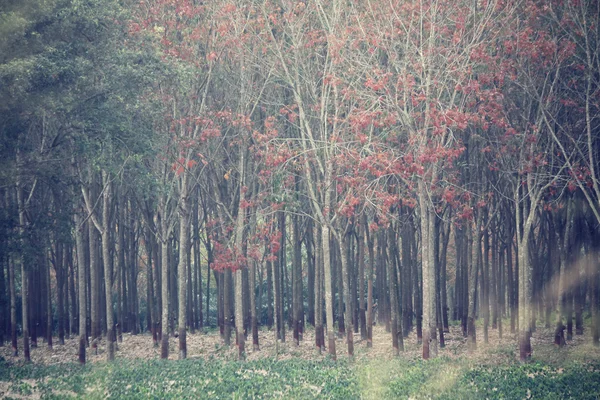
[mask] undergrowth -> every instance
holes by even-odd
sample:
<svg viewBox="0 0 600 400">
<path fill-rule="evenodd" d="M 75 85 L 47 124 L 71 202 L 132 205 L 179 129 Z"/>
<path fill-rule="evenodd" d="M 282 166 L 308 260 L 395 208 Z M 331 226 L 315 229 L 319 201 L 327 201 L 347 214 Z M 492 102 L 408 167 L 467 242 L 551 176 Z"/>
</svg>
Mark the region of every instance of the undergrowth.
<svg viewBox="0 0 600 400">
<path fill-rule="evenodd" d="M 560 366 L 540 360 L 524 365 L 516 361 L 503 364 L 477 364 L 467 358 L 440 357 L 429 361 L 402 359 L 386 360 L 366 359 L 350 364 L 345 361 L 335 362 L 328 360 L 318 362 L 296 359 L 281 360 L 265 359 L 243 362 L 234 361 L 190 359 L 178 361 L 164 361 L 118 360 L 111 364 L 103 363 L 83 367 L 76 364 L 43 366 L 31 364 L 17 367 L 0 359 L 0 398 L 21 398 L 35 395 L 43 399 L 83 398 L 88 399 L 195 399 L 199 398 L 224 399 L 280 398 L 285 399 L 359 399 L 588 399 L 598 399 L 600 395 L 600 361 L 586 362 L 570 361 Z"/>
</svg>

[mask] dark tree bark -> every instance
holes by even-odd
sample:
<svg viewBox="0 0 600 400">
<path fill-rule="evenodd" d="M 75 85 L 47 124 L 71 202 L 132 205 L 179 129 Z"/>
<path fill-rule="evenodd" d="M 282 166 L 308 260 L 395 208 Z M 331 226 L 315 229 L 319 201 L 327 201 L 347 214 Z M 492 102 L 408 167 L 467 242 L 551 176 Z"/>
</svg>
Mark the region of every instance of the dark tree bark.
<svg viewBox="0 0 600 400">
<path fill-rule="evenodd" d="M 273 325 L 274 315 L 274 307 L 273 298 L 274 294 L 273 283 L 273 279 L 272 262 L 268 260 L 266 264 L 267 276 L 267 319 L 266 324 L 269 329 L 271 329 Z"/>
<path fill-rule="evenodd" d="M 100 315 L 99 292 L 100 288 L 99 275 L 98 235 L 96 228 L 92 222 L 88 223 L 89 235 L 90 263 L 90 277 L 91 321 L 91 333 L 92 347 L 94 351 L 97 355 L 97 347 L 100 336 Z"/>
<path fill-rule="evenodd" d="M 373 318 L 373 272 L 375 263 L 374 248 L 374 239 L 373 235 L 370 231 L 367 218 L 365 214 L 363 221 L 364 220 L 367 247 L 369 256 L 369 261 L 367 271 L 367 342 L 367 348 L 372 348 L 372 335 L 374 319 Z"/>
<path fill-rule="evenodd" d="M 224 326 L 224 342 L 226 346 L 231 346 L 231 338 L 233 318 L 231 311 L 232 306 L 231 301 L 232 293 L 233 289 L 232 274 L 231 270 L 226 270 L 223 272 L 224 276 L 223 305 L 223 309 L 224 315 L 223 314 Z"/>
<path fill-rule="evenodd" d="M 292 292 L 293 338 L 296 345 L 299 345 L 299 341 L 301 340 L 302 328 L 302 290 L 302 253 L 301 248 L 302 240 L 300 232 L 300 220 L 298 216 L 293 216 L 292 219 L 293 255 L 292 270 Z"/>
<path fill-rule="evenodd" d="M 79 321 L 78 312 L 78 305 L 79 303 L 76 296 L 75 285 L 75 279 L 76 275 L 75 268 L 75 264 L 73 261 L 73 256 L 74 250 L 71 245 L 68 247 L 67 256 L 68 264 L 67 264 L 69 276 L 69 294 L 70 301 L 68 306 L 70 306 L 69 320 L 70 328 L 70 332 L 69 336 L 79 333 L 78 328 Z"/>
<path fill-rule="evenodd" d="M 309 217 L 305 225 L 304 241 L 307 255 L 307 299 L 308 309 L 307 322 L 316 327 L 315 316 L 315 254 L 314 250 L 315 246 L 314 235 L 314 229 L 312 221 Z"/>
<path fill-rule="evenodd" d="M 87 328 L 86 329 L 87 321 L 86 288 L 85 278 L 86 276 L 86 265 L 83 234 L 82 230 L 87 229 L 79 212 L 75 212 L 75 234 L 77 255 L 78 275 L 78 288 L 79 310 L 79 360 L 80 364 L 85 364 L 86 360 Z"/>
<path fill-rule="evenodd" d="M 390 262 L 388 266 L 388 277 L 390 288 L 389 292 L 390 296 L 391 314 L 391 324 L 392 344 L 395 356 L 398 356 L 400 351 L 399 339 L 402 340 L 402 333 L 399 329 L 399 320 L 398 289 L 395 275 L 397 266 L 396 263 L 397 258 L 396 255 L 397 249 L 394 226 L 390 224 L 387 231 L 389 244 L 388 249 L 388 258 Z"/>
<path fill-rule="evenodd" d="M 365 228 L 364 220 L 357 223 L 357 253 L 358 275 L 358 286 L 359 320 L 361 339 L 366 341 L 367 337 L 366 305 L 365 298 L 365 239 L 364 234 Z"/>
<path fill-rule="evenodd" d="M 407 337 L 412 328 L 413 314 L 413 265 L 411 253 L 411 232 L 410 230 L 412 218 L 402 210 L 402 227 L 401 231 L 402 239 L 402 258 L 401 269 L 403 278 L 401 282 L 402 288 L 403 328 L 403 336 Z"/>
<path fill-rule="evenodd" d="M 341 269 L 343 280 L 342 282 L 344 291 L 340 290 L 340 297 L 343 294 L 344 303 L 340 310 L 340 314 L 345 314 L 344 320 L 346 324 L 346 338 L 347 342 L 349 359 L 352 360 L 354 356 L 354 344 L 353 337 L 354 331 L 352 323 L 353 318 L 352 317 L 350 287 L 350 277 L 348 256 L 350 244 L 350 236 L 348 232 L 348 228 L 346 228 L 346 233 L 342 236 L 338 237 L 338 241 L 340 249 L 341 263 Z"/>
<path fill-rule="evenodd" d="M 50 265 L 44 257 L 40 265 L 42 266 L 44 275 L 45 292 L 46 296 L 45 300 L 46 306 L 45 315 L 46 319 L 44 322 L 46 323 L 45 332 L 46 341 L 48 349 L 52 350 L 53 346 L 52 336 L 53 326 L 52 301 L 52 296 L 51 287 L 52 287 L 50 275 Z"/>
<path fill-rule="evenodd" d="M 274 270 L 273 277 L 275 285 L 275 312 L 278 313 L 278 318 L 279 324 L 276 328 L 279 333 L 279 339 L 283 342 L 285 342 L 285 320 L 284 315 L 285 299 L 283 291 L 284 271 L 286 267 L 286 218 L 285 214 L 282 210 L 279 214 L 278 219 L 279 230 L 281 234 L 279 253 L 277 260 L 274 264 Z"/>
<path fill-rule="evenodd" d="M 320 354 L 325 347 L 324 339 L 323 316 L 323 312 L 322 308 L 323 302 L 323 295 L 322 291 L 323 285 L 323 247 L 319 245 L 322 241 L 321 231 L 319 227 L 313 227 L 317 232 L 315 236 L 317 245 L 315 247 L 316 252 L 315 257 L 315 272 L 314 289 L 315 297 L 314 304 L 315 326 L 315 344 Z"/>
</svg>

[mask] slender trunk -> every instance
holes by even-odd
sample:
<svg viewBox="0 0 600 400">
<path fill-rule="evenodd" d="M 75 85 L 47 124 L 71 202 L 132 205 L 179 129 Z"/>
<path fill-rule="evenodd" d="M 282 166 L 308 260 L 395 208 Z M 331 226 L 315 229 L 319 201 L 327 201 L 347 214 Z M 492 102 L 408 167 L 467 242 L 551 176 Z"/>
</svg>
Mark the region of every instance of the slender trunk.
<svg viewBox="0 0 600 400">
<path fill-rule="evenodd" d="M 507 275 L 507 282 L 508 302 L 510 314 L 510 332 L 514 334 L 516 330 L 516 318 L 515 295 L 515 284 L 513 268 L 512 249 L 512 235 L 507 235 L 506 255 Z"/>
<path fill-rule="evenodd" d="M 299 230 L 299 221 L 298 216 L 295 215 L 291 217 L 292 223 L 292 240 L 293 244 L 292 249 L 291 282 L 291 315 L 289 318 L 291 322 L 292 335 L 294 343 L 297 347 L 299 344 L 299 325 L 297 319 L 296 320 L 299 306 L 297 296 L 296 269 L 300 267 L 301 269 L 301 240 Z"/>
<path fill-rule="evenodd" d="M 279 322 L 279 337 L 283 343 L 285 340 L 285 325 L 284 310 L 285 306 L 284 287 L 284 277 L 287 264 L 286 257 L 286 216 L 284 212 L 280 210 L 278 223 L 281 235 L 279 252 L 274 275 L 274 279 L 276 284 L 276 308 L 275 312 L 279 314 L 278 320 Z"/>
<path fill-rule="evenodd" d="M 55 267 L 56 277 L 57 299 L 58 329 L 58 334 L 59 344 L 64 345 L 65 331 L 65 296 L 68 301 L 68 296 L 66 280 L 68 280 L 68 266 L 65 260 L 63 250 L 64 248 L 62 243 L 56 242 L 55 247 Z M 67 306 L 67 314 L 68 312 L 68 304 Z M 47 281 L 50 281 L 49 276 Z"/>
<path fill-rule="evenodd" d="M 343 269 L 341 265 L 341 252 L 343 244 L 339 243 L 335 243 L 335 239 L 332 235 L 330 246 L 332 246 L 332 254 L 334 257 L 331 264 L 333 268 L 332 275 L 335 276 L 333 283 L 332 291 L 334 299 L 337 292 L 337 306 L 338 328 L 338 337 L 343 338 L 346 333 L 344 298 L 344 280 Z"/>
<path fill-rule="evenodd" d="M 468 311 L 468 321 L 467 325 L 469 348 L 472 351 L 477 349 L 475 319 L 476 321 L 476 302 L 478 294 L 477 288 L 478 282 L 478 273 L 481 256 L 481 217 L 478 217 L 474 231 L 469 232 L 472 238 L 471 245 L 471 250 L 468 255 L 469 261 L 468 265 L 469 269 L 468 290 L 469 294 Z"/>
<path fill-rule="evenodd" d="M 435 215 L 432 211 L 428 199 L 424 182 L 419 181 L 419 201 L 421 213 L 421 239 L 422 261 L 422 270 L 423 312 L 423 359 L 437 356 L 436 325 L 435 276 L 435 263 L 432 244 L 434 239 L 433 234 L 434 233 Z"/>
<path fill-rule="evenodd" d="M 22 329 L 23 339 L 24 357 L 25 361 L 29 362 L 30 360 L 29 327 L 29 295 L 28 291 L 29 287 L 28 271 L 25 265 L 24 256 L 21 261 L 21 266 L 22 282 L 21 286 L 22 308 Z"/>
<path fill-rule="evenodd" d="M 224 297 L 225 290 L 224 285 L 224 272 L 220 272 L 214 271 L 215 275 L 217 289 L 217 322 L 219 329 L 221 338 L 224 339 L 225 326 Z"/>
<path fill-rule="evenodd" d="M 18 357 L 17 327 L 17 316 L 16 297 L 16 293 L 14 261 L 11 257 L 8 261 L 9 275 L 10 306 L 11 335 L 12 353 L 13 357 Z"/>
<path fill-rule="evenodd" d="M 340 246 L 341 265 L 343 280 L 343 287 L 344 307 L 339 311 L 344 313 L 345 317 L 344 319 L 346 324 L 346 335 L 348 350 L 348 355 L 350 360 L 353 360 L 354 354 L 354 349 L 353 334 L 354 334 L 352 313 L 351 306 L 350 281 L 350 276 L 348 256 L 350 244 L 350 238 L 347 234 L 342 237 L 338 237 L 338 242 Z"/>
<path fill-rule="evenodd" d="M 97 346 L 100 334 L 99 305 L 99 266 L 97 239 L 98 234 L 96 228 L 92 222 L 88 223 L 89 235 L 90 263 L 90 272 L 91 286 L 90 290 L 91 302 L 91 333 L 92 347 L 97 355 Z"/>
<path fill-rule="evenodd" d="M 531 212 L 528 208 L 527 202 L 524 203 L 522 208 L 519 206 L 520 190 L 515 191 L 516 203 L 516 226 L 518 250 L 519 274 L 518 308 L 519 338 L 519 352 L 521 361 L 528 361 L 531 357 L 532 351 L 530 337 L 531 339 L 531 331 L 530 327 L 531 321 L 530 305 L 531 295 L 531 269 L 529 253 L 529 237 L 533 223 L 535 206 L 531 206 Z M 522 230 L 521 234 L 521 225 L 523 225 Z"/>
<path fill-rule="evenodd" d="M 401 281 L 403 286 L 402 294 L 403 300 L 403 319 L 402 323 L 403 329 L 403 336 L 407 337 L 412 328 L 412 321 L 413 307 L 412 303 L 413 285 L 413 280 L 412 275 L 413 266 L 411 254 L 411 241 L 410 220 L 403 222 L 402 233 L 402 271 L 403 280 Z"/>
<path fill-rule="evenodd" d="M 484 342 L 486 345 L 489 341 L 490 304 L 489 295 L 490 281 L 489 283 L 490 278 L 489 251 L 489 234 L 486 228 L 483 234 L 483 256 L 482 283 L 482 296 L 483 294 L 482 308 L 484 319 L 484 325 L 483 329 L 484 337 Z"/>
<path fill-rule="evenodd" d="M 591 310 L 592 324 L 591 328 L 592 334 L 592 344 L 597 347 L 600 346 L 600 264 L 593 251 L 588 254 L 588 264 L 591 288 L 590 286 L 591 296 Z M 591 248 L 597 251 L 600 237 L 598 237 L 598 233 L 595 233 L 595 239 L 593 243 L 596 244 Z"/>
<path fill-rule="evenodd" d="M 135 230 L 136 221 L 135 208 L 130 198 L 128 206 L 130 219 L 129 222 L 129 259 L 128 263 L 129 267 L 128 282 L 127 286 L 129 290 L 129 318 L 131 329 L 131 334 L 137 335 L 139 331 L 138 314 L 137 275 L 137 253 L 136 228 Z"/>
<path fill-rule="evenodd" d="M 196 328 L 201 329 L 203 328 L 203 320 L 202 287 L 201 258 L 200 251 L 200 226 L 199 211 L 200 191 L 198 187 L 195 196 L 193 206 L 193 224 L 194 230 L 192 246 L 193 246 L 194 262 L 193 279 L 194 285 L 193 302 L 194 310 L 196 310 L 195 316 Z"/>
<path fill-rule="evenodd" d="M 122 342 L 123 318 L 123 274 L 125 261 L 124 254 L 124 248 L 125 244 L 123 220 L 124 220 L 124 208 L 123 204 L 119 204 L 119 217 L 117 247 L 117 266 L 115 271 L 117 292 L 117 305 L 116 309 L 117 313 L 117 338 L 118 342 Z M 154 346 L 158 346 L 156 342 Z"/>
<path fill-rule="evenodd" d="M 369 262 L 367 268 L 367 316 L 366 320 L 367 330 L 367 349 L 372 347 L 373 316 L 373 272 L 375 260 L 374 251 L 374 238 L 369 228 L 367 217 L 365 214 L 363 221 L 364 221 L 365 229 L 366 242 L 369 255 Z"/>
<path fill-rule="evenodd" d="M 388 228 L 388 244 L 389 242 L 388 251 L 388 258 L 390 262 L 388 266 L 388 277 L 390 288 L 389 292 L 390 296 L 392 345 L 394 350 L 394 355 L 398 356 L 400 351 L 399 344 L 399 336 L 401 337 L 401 332 L 398 328 L 398 300 L 397 296 L 398 290 L 395 277 L 396 263 L 396 255 L 395 257 L 396 248 L 395 233 L 393 224 L 390 224 Z"/>
<path fill-rule="evenodd" d="M 187 291 L 187 284 L 186 280 L 187 276 L 188 259 L 189 253 L 188 249 L 190 245 L 189 208 L 189 201 L 187 193 L 187 184 L 185 178 L 182 187 L 179 207 L 180 219 L 180 231 L 179 235 L 180 239 L 179 248 L 178 273 L 178 306 L 179 310 L 178 317 L 179 359 L 185 359 L 187 356 L 186 326 L 187 312 L 186 304 L 187 298 L 186 289 Z"/>
<path fill-rule="evenodd" d="M 315 278 L 314 282 L 315 288 L 314 287 L 315 299 L 314 303 L 315 327 L 315 343 L 320 353 L 325 346 L 323 334 L 323 316 L 322 311 L 323 297 L 322 292 L 323 282 L 323 248 L 320 244 L 322 243 L 322 236 L 320 227 L 314 227 L 317 231 L 316 237 L 315 256 Z"/>
<path fill-rule="evenodd" d="M 257 262 L 253 261 L 250 266 L 249 275 L 250 301 L 251 327 L 252 331 L 253 351 L 259 351 L 259 342 L 258 325 L 257 314 L 256 299 L 255 290 L 256 284 L 255 280 L 256 274 L 256 263 Z"/>
<path fill-rule="evenodd" d="M 86 296 L 85 267 L 86 263 L 85 259 L 84 242 L 83 234 L 82 230 L 86 227 L 82 223 L 82 219 L 79 212 L 75 211 L 75 232 L 78 272 L 78 291 L 79 313 L 79 360 L 80 364 L 85 364 L 86 360 L 86 354 L 87 332 L 86 325 L 87 317 Z"/>
<path fill-rule="evenodd" d="M 106 312 L 107 336 L 106 340 L 107 344 L 107 361 L 114 361 L 115 354 L 114 339 L 115 341 L 112 299 L 112 294 L 111 257 L 110 223 L 109 219 L 111 196 L 111 186 L 110 178 L 104 170 L 102 173 L 103 187 L 104 185 L 102 212 L 102 230 L 101 234 L 102 240 L 102 248 L 104 268 L 105 290 Z"/>
<path fill-rule="evenodd" d="M 243 360 L 245 357 L 245 340 L 244 329 L 243 306 L 243 270 L 240 265 L 235 272 L 235 316 L 236 334 L 238 350 L 238 360 Z"/>
<path fill-rule="evenodd" d="M 146 267 L 146 330 L 152 334 L 154 330 L 153 328 L 154 312 L 154 299 L 153 286 L 154 282 L 153 275 L 153 263 L 155 259 L 154 254 L 154 244 L 151 231 L 146 230 L 145 244 L 147 256 Z"/>
<path fill-rule="evenodd" d="M 24 358 L 28 363 L 30 360 L 29 329 L 29 308 L 28 287 L 29 289 L 28 274 L 29 270 L 26 266 L 26 257 L 23 251 L 20 258 L 21 266 L 21 276 L 22 280 L 21 287 L 22 313 L 22 329 L 24 348 Z M 19 232 L 22 238 L 22 241 L 24 241 L 26 221 L 24 197 L 24 188 L 23 188 L 20 175 L 18 175 L 16 188 L 17 190 L 17 200 L 19 219 Z M 17 163 L 20 163 L 20 155 L 17 151 Z"/>
<path fill-rule="evenodd" d="M 210 326 L 209 315 L 211 314 L 209 313 L 210 307 L 209 309 L 210 303 L 210 288 L 211 264 L 210 259 L 209 257 L 209 262 L 207 262 L 207 269 L 206 267 L 207 272 L 206 293 L 206 320 L 205 322 L 206 326 Z"/>
<path fill-rule="evenodd" d="M 5 265 L 9 259 L 4 253 L 5 245 L 5 241 L 0 239 L 0 347 L 4 347 L 5 338 L 5 334 L 8 333 L 10 320 L 8 308 L 10 305 L 8 302 L 8 291 L 6 286 Z M 6 270 L 9 269 L 7 265 Z M 5 215 L 1 216 L 5 218 Z"/>
<path fill-rule="evenodd" d="M 273 302 L 274 292 L 273 277 L 272 262 L 268 260 L 266 265 L 267 273 L 267 319 L 266 323 L 268 328 L 271 329 L 273 325 L 274 313 L 274 307 Z"/>
<path fill-rule="evenodd" d="M 292 219 L 293 241 L 294 245 L 293 250 L 292 277 L 292 294 L 293 333 L 293 338 L 296 345 L 299 345 L 300 338 L 302 330 L 301 310 L 302 298 L 301 284 L 302 268 L 301 235 L 300 234 L 300 222 L 298 216 L 294 216 Z"/>
<path fill-rule="evenodd" d="M 441 299 L 441 305 L 440 303 L 442 321 L 441 321 L 443 328 L 443 332 L 449 333 L 448 311 L 447 290 L 447 251 L 450 238 L 450 233 L 452 224 L 448 222 L 444 236 L 439 263 L 440 263 L 440 279 L 441 289 L 440 293 Z"/>
<path fill-rule="evenodd" d="M 490 288 L 491 310 L 492 329 L 499 329 L 499 336 L 502 337 L 501 329 L 498 325 L 498 310 L 499 306 L 498 293 L 498 258 L 497 237 L 495 221 L 491 227 L 492 236 L 491 239 L 491 270 L 489 286 Z"/>
<path fill-rule="evenodd" d="M 280 323 L 277 310 L 278 310 L 278 295 L 277 282 L 276 275 L 277 277 L 276 268 L 276 262 L 268 262 L 267 267 L 269 269 L 269 263 L 272 270 L 272 275 L 273 277 L 272 282 L 274 297 L 274 309 L 273 318 L 274 330 L 275 352 L 275 357 L 277 357 L 279 352 L 279 331 L 278 327 Z"/>
<path fill-rule="evenodd" d="M 246 265 L 241 260 L 244 255 L 243 247 L 244 239 L 244 228 L 246 211 L 241 204 L 245 197 L 245 193 L 243 189 L 245 176 L 245 150 L 243 144 L 240 147 L 239 172 L 239 199 L 236 218 L 234 249 L 234 253 L 238 259 L 235 274 L 235 315 L 236 335 L 238 350 L 238 359 L 242 361 L 245 357 L 244 311 L 243 269 Z"/>
<path fill-rule="evenodd" d="M 71 310 L 69 318 L 70 321 L 71 333 L 72 334 L 78 333 L 78 326 L 79 322 L 78 313 L 79 313 L 78 308 L 79 303 L 76 298 L 75 285 L 75 278 L 76 274 L 75 270 L 75 266 L 72 258 L 73 254 L 73 250 L 71 246 L 69 246 L 69 252 L 68 250 L 69 260 L 69 291 L 71 300 L 70 303 Z M 77 327 L 74 325 L 77 321 Z"/>
<path fill-rule="evenodd" d="M 311 220 L 307 218 L 305 238 L 305 244 L 307 256 L 307 291 L 308 311 L 307 322 L 316 327 L 315 316 L 315 300 L 316 296 L 315 291 L 315 278 L 316 272 L 314 248 L 314 228 Z"/>
<path fill-rule="evenodd" d="M 224 279 L 223 302 L 223 309 L 224 331 L 224 341 L 225 345 L 229 347 L 231 344 L 232 319 L 231 310 L 231 302 L 232 280 L 232 271 L 228 269 L 224 271 Z"/>
<path fill-rule="evenodd" d="M 51 350 L 53 346 L 52 339 L 53 322 L 52 309 L 51 279 L 50 276 L 50 266 L 47 261 L 43 261 L 41 264 L 45 271 L 46 297 L 46 327 L 45 332 L 47 347 Z M 63 338 L 64 340 L 64 333 Z"/>
<path fill-rule="evenodd" d="M 161 279 L 162 314 L 161 317 L 161 359 L 168 359 L 169 351 L 169 336 L 168 332 L 169 316 L 169 270 L 169 242 L 166 215 L 166 205 L 163 200 L 161 207 Z"/>
<path fill-rule="evenodd" d="M 364 252 L 365 246 L 365 240 L 364 235 L 365 225 L 362 221 L 358 223 L 357 247 L 358 271 L 358 287 L 359 309 L 359 320 L 361 339 L 366 341 L 367 337 L 367 329 L 365 303 L 365 293 L 364 289 L 365 283 L 365 256 Z"/>
<path fill-rule="evenodd" d="M 336 357 L 336 350 L 335 335 L 333 321 L 334 321 L 333 312 L 332 278 L 330 240 L 329 227 L 325 225 L 322 228 L 322 242 L 323 250 L 325 294 L 326 312 L 327 333 L 329 350 L 330 355 L 335 361 Z"/>
</svg>

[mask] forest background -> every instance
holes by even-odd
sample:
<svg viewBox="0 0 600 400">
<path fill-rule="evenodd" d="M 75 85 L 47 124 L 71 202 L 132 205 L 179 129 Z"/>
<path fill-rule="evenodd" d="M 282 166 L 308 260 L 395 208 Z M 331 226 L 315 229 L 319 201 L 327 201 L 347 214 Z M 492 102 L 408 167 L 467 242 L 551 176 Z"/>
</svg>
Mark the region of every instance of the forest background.
<svg viewBox="0 0 600 400">
<path fill-rule="evenodd" d="M 246 339 L 259 351 L 259 326 L 267 326 L 283 342 L 289 329 L 296 344 L 313 325 L 315 345 L 335 358 L 340 351 L 354 357 L 354 334 L 370 348 L 374 322 L 385 327 L 395 355 L 403 351 L 405 337 L 416 334 L 423 359 L 435 357 L 456 320 L 472 349 L 489 339 L 490 330 L 517 334 L 519 359 L 526 362 L 532 355 L 531 335 L 540 323 L 554 330 L 554 343 L 561 348 L 589 322 L 592 344 L 599 345 L 600 265 L 600 3 L 595 0 L 561 1 L 340 1 L 48 0 L 8 1 L 0 9 L 0 123 L 2 150 L 0 182 L 0 344 L 10 338 L 13 355 L 30 359 L 30 349 L 42 337 L 48 346 L 78 334 L 79 362 L 85 364 L 87 351 L 101 347 L 110 361 L 124 333 L 150 332 L 162 358 L 169 358 L 169 336 L 178 338 L 178 358 L 187 358 L 187 332 L 217 326 L 225 346 L 235 342 L 240 360 L 247 354 Z"/>
</svg>

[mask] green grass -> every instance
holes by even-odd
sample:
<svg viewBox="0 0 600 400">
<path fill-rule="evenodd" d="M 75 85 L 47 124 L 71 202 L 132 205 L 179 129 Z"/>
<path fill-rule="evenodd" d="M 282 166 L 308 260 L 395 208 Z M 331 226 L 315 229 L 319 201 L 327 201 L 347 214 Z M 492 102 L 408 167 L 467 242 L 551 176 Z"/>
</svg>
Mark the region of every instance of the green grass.
<svg viewBox="0 0 600 400">
<path fill-rule="evenodd" d="M 600 361 L 590 362 L 568 361 L 563 366 L 537 361 L 524 365 L 516 362 L 505 365 L 477 365 L 467 358 L 455 359 L 442 357 L 428 361 L 400 359 L 390 360 L 363 359 L 354 363 L 325 361 L 317 362 L 295 359 L 275 361 L 271 359 L 243 362 L 218 360 L 208 361 L 191 359 L 179 361 L 118 361 L 111 364 L 103 363 L 81 367 L 75 364 L 52 366 L 27 365 L 18 367 L 0 362 L 0 399 L 38 394 L 42 399 L 82 398 L 87 399 L 195 399 L 199 398 L 222 399 L 282 398 L 289 399 L 329 398 L 334 399 L 406 399 L 410 398 L 459 399 L 600 399 Z"/>
<path fill-rule="evenodd" d="M 66 365 L 42 367 L 30 364 L 22 367 L 0 367 L 0 380 L 9 383 L 10 393 L 0 393 L 0 398 L 9 394 L 30 395 L 35 387 L 43 399 L 83 398 L 90 399 L 196 399 L 200 398 L 223 399 L 280 398 L 330 398 L 349 399 L 358 398 L 358 384 L 347 365 L 327 361 L 317 362 L 296 359 L 281 361 L 266 359 L 242 363 L 235 361 L 210 361 L 189 359 L 180 361 L 120 361 L 110 364 L 104 363 L 91 366 Z"/>
</svg>

